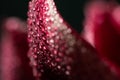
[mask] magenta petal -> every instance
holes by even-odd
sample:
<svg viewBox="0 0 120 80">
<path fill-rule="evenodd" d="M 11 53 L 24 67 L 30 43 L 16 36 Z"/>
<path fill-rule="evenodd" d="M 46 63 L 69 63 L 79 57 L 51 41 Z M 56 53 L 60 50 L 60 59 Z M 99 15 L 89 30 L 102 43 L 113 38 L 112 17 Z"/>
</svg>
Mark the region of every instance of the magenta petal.
<svg viewBox="0 0 120 80">
<path fill-rule="evenodd" d="M 2 79 L 0 80 L 34 80 L 32 75 L 32 71 L 30 67 L 29 66 L 29 59 L 27 57 L 28 47 L 27 38 L 27 34 L 24 27 L 25 27 L 25 23 L 24 23 L 18 19 L 16 18 L 9 18 L 5 20 L 3 26 L 4 30 L 4 34 L 2 36 L 2 41 L 1 45 L 2 51 L 0 59 L 1 57 L 1 67 L 2 73 L 1 71 Z"/>
<path fill-rule="evenodd" d="M 116 71 L 116 72 L 120 73 L 119 66 L 120 68 L 120 57 L 119 59 L 120 55 L 120 26 L 119 22 L 120 16 L 118 15 L 120 10 L 119 11 L 119 7 L 117 8 L 116 6 L 118 5 L 114 5 L 109 3 L 105 3 L 99 4 L 98 2 L 95 6 L 94 4 L 93 7 L 89 7 L 87 11 L 90 10 L 88 15 L 87 13 L 87 17 L 89 18 L 86 18 L 85 33 L 86 38 L 85 36 L 85 38 L 96 48 L 100 55 L 101 56 L 105 59 L 107 59 L 107 61 L 110 66 L 111 67 L 115 69 Z M 90 37 L 87 37 L 90 33 L 92 35 L 91 39 Z M 88 32 L 86 35 L 87 30 Z M 94 13 L 94 15 L 91 14 Z M 93 25 L 88 25 L 91 24 Z M 90 15 L 91 15 L 91 16 L 89 16 Z M 91 17 L 92 16 L 94 16 L 92 17 Z M 89 39 L 90 38 L 90 41 Z"/>
<path fill-rule="evenodd" d="M 119 5 L 115 7 L 112 13 L 111 12 L 114 22 L 115 27 L 114 25 L 114 27 L 120 35 L 120 5 Z"/>
<path fill-rule="evenodd" d="M 118 31 L 117 33 L 117 29 L 116 31 L 115 26 L 119 26 L 120 28 L 120 26 L 115 24 L 114 21 L 114 20 L 110 14 L 109 13 L 105 15 L 104 16 L 104 22 L 102 24 L 98 25 L 95 26 L 97 26 L 95 30 L 95 45 L 100 54 L 106 57 L 112 62 L 116 64 L 118 66 L 120 66 L 120 57 L 119 59 L 120 53 L 120 35 Z"/>
<path fill-rule="evenodd" d="M 33 67 L 33 71 L 34 75 L 37 79 L 38 80 L 119 80 L 116 76 L 109 68 L 98 56 L 96 50 L 85 41 L 81 38 L 79 37 L 78 33 L 75 32 L 64 20 L 57 11 L 55 4 L 53 0 L 33 0 L 29 3 L 28 22 L 28 34 L 29 48 L 30 46 L 29 53 L 29 57 L 31 61 L 31 66 Z"/>
</svg>

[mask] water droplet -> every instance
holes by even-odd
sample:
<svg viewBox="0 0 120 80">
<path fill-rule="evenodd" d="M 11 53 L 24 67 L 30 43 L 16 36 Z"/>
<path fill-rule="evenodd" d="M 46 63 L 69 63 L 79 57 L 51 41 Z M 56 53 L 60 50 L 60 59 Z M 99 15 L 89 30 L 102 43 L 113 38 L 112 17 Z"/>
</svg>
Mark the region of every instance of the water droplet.
<svg viewBox="0 0 120 80">
<path fill-rule="evenodd" d="M 32 9 L 34 12 L 36 10 L 34 6 Z"/>
<path fill-rule="evenodd" d="M 57 68 L 60 69 L 61 69 L 61 66 L 58 65 Z"/>
<path fill-rule="evenodd" d="M 60 58 L 56 58 L 56 61 L 59 62 L 62 60 Z"/>
<path fill-rule="evenodd" d="M 40 70 L 43 74 L 44 70 L 43 69 Z"/>
<path fill-rule="evenodd" d="M 68 69 L 66 70 L 71 70 L 71 67 L 69 66 L 65 67 Z"/>
<path fill-rule="evenodd" d="M 54 40 L 52 39 L 50 39 L 50 43 L 54 43 Z"/>
<path fill-rule="evenodd" d="M 70 72 L 68 71 L 65 72 L 66 75 L 70 75 Z"/>
<path fill-rule="evenodd" d="M 51 64 L 53 67 L 57 66 L 55 65 L 57 64 L 52 62 Z"/>
<path fill-rule="evenodd" d="M 46 50 L 46 48 L 47 47 L 43 46 L 43 49 Z"/>
<path fill-rule="evenodd" d="M 52 27 L 47 27 L 48 30 L 52 29 L 50 28 Z"/>
</svg>

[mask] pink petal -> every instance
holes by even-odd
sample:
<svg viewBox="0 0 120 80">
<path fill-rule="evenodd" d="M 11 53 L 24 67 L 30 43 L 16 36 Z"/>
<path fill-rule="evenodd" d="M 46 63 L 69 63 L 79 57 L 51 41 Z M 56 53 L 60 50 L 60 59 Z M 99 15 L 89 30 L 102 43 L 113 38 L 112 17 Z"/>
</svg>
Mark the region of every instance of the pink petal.
<svg viewBox="0 0 120 80">
<path fill-rule="evenodd" d="M 119 60 L 120 54 L 120 26 L 119 21 L 120 23 L 119 18 L 120 20 L 119 15 L 120 10 L 119 8 L 116 4 L 112 3 L 113 4 L 109 3 L 103 3 L 105 2 L 101 3 L 103 4 L 95 3 L 97 5 L 92 5 L 92 7 L 89 7 L 87 11 L 85 11 L 90 13 L 88 14 L 87 12 L 86 17 L 87 15 L 85 23 L 84 35 L 85 39 L 89 42 L 96 48 L 100 55 L 101 56 L 105 59 L 107 59 L 108 64 L 119 74 L 120 74 L 120 69 L 119 71 L 120 63 L 120 58 Z M 88 35 L 92 35 L 92 37 L 91 37 Z M 94 14 L 94 15 L 91 14 L 95 13 Z M 98 7 L 99 6 L 101 7 Z M 94 17 L 91 17 L 92 16 Z"/>
<path fill-rule="evenodd" d="M 13 17 L 6 19 L 3 24 L 4 31 L 2 37 L 2 41 L 1 45 L 2 53 L 0 59 L 1 57 L 1 67 L 2 73 L 1 71 L 2 79 L 0 80 L 34 80 L 34 78 L 32 76 L 32 71 L 30 67 L 29 66 L 29 61 L 27 57 L 28 46 L 27 39 L 27 34 L 25 30 L 26 25 L 25 24 L 25 23 L 20 20 L 16 18 L 11 18 Z"/>
</svg>

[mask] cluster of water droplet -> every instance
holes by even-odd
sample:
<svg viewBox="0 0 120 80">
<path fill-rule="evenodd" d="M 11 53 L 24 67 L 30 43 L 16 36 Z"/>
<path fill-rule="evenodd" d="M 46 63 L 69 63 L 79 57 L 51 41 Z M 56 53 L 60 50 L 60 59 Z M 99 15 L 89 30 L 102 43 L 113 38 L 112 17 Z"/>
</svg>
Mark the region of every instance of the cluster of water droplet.
<svg viewBox="0 0 120 80">
<path fill-rule="evenodd" d="M 71 78 L 72 75 L 75 78 L 71 80 L 75 80 L 77 79 L 80 80 L 90 80 L 90 78 L 93 78 L 95 80 L 104 80 L 102 79 L 98 79 L 101 74 L 103 79 L 104 75 L 104 73 L 108 74 L 112 75 L 111 74 L 109 71 L 105 72 L 107 68 L 100 60 L 91 46 L 85 45 L 89 43 L 84 42 L 86 41 L 81 40 L 74 34 L 72 29 L 66 24 L 57 11 L 55 4 L 53 1 L 54 0 L 33 0 L 29 2 L 28 21 L 28 35 L 29 47 L 30 47 L 28 55 L 30 59 L 30 64 L 31 64 L 33 68 L 33 72 L 37 79 L 40 80 L 42 76 L 47 75 L 46 70 L 50 70 L 52 72 L 50 73 L 48 74 L 54 75 L 52 74 L 51 73 L 53 72 L 56 74 L 61 75 L 61 74 L 67 77 Z M 104 79 L 107 80 L 109 80 L 108 77 Z M 66 77 L 65 79 L 61 79 L 63 80 L 67 80 L 67 79 Z M 104 71 L 101 72 L 100 69 Z M 48 79 L 46 80 L 50 80 L 52 79 Z M 93 76 L 96 75 L 96 77 Z M 70 80 L 72 79 L 68 79 L 69 80 Z"/>
<path fill-rule="evenodd" d="M 71 57 L 70 56 L 71 54 L 74 50 L 73 45 L 74 47 L 75 41 L 75 40 L 71 33 L 72 33 L 71 29 L 67 27 L 63 20 L 57 12 L 54 2 L 51 0 L 32 0 L 29 4 L 28 21 L 28 40 L 30 44 L 29 43 L 30 48 L 29 52 L 28 56 L 29 55 L 31 61 L 31 65 L 33 65 L 33 69 L 35 77 L 36 76 L 41 76 L 42 73 L 44 73 L 44 67 L 46 66 L 56 71 L 61 72 L 66 75 L 70 75 L 72 61 L 73 61 Z"/>
</svg>

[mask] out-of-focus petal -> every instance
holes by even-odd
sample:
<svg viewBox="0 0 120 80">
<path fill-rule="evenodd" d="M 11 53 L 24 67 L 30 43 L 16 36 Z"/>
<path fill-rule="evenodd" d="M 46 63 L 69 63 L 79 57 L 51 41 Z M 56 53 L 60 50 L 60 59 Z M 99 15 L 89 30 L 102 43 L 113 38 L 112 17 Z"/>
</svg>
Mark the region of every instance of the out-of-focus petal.
<svg viewBox="0 0 120 80">
<path fill-rule="evenodd" d="M 0 47 L 1 45 L 1 50 L 2 52 L 0 57 L 1 59 L 1 66 L 0 64 L 1 68 L 1 80 L 34 80 L 32 76 L 32 71 L 30 67 L 29 66 L 29 61 L 27 57 L 28 48 L 27 37 L 27 33 L 25 27 L 26 29 L 26 23 L 17 18 L 14 18 L 13 17 L 6 19 L 3 23 L 3 28 L 2 41 Z"/>
<path fill-rule="evenodd" d="M 86 41 L 87 41 L 93 46 L 95 46 L 94 41 L 94 34 L 95 22 L 99 23 L 100 24 L 103 20 L 102 14 L 104 14 L 106 10 L 107 3 L 106 3 L 102 1 L 96 1 L 94 2 L 95 1 L 92 2 L 87 4 L 87 6 L 85 8 L 85 17 L 84 24 L 83 22 L 84 28 L 82 34 L 82 35 Z"/>
<path fill-rule="evenodd" d="M 120 62 L 120 58 L 119 60 L 120 54 L 120 23 L 119 25 L 120 17 L 120 9 L 117 4 L 111 3 L 113 4 L 109 3 L 105 3 L 103 2 L 102 4 L 98 3 L 94 3 L 97 5 L 92 5 L 92 7 L 88 7 L 86 12 L 90 12 L 88 13 L 86 13 L 85 28 L 83 34 L 84 34 L 84 38 L 96 48 L 100 55 L 101 56 L 105 59 L 110 66 L 111 68 L 115 70 L 116 73 L 117 71 L 119 75 Z M 92 35 L 92 37 L 90 36 L 88 35 Z M 91 14 L 95 13 L 94 14 L 94 15 Z M 94 17 L 91 17 L 92 15 Z M 90 14 L 91 16 L 89 16 Z M 101 7 L 98 7 L 99 6 Z"/>
<path fill-rule="evenodd" d="M 120 5 L 119 5 L 115 7 L 112 13 L 111 12 L 114 22 L 114 24 L 117 26 L 114 26 L 118 33 L 120 34 Z"/>
</svg>

